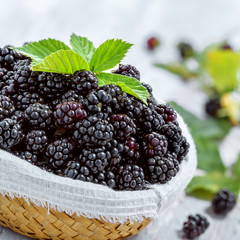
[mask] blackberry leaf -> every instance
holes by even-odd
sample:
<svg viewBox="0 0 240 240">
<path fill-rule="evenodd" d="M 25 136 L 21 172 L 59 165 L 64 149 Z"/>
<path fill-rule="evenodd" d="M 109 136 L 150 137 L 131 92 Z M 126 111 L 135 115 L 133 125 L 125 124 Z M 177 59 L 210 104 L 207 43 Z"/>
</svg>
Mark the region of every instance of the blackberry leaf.
<svg viewBox="0 0 240 240">
<path fill-rule="evenodd" d="M 82 56 L 78 54 L 71 50 L 60 50 L 58 51 L 53 53 L 46 57 L 40 64 L 32 66 L 32 70 L 35 71 L 50 72 L 64 74 L 73 74 L 77 71 L 82 70 L 82 69 L 89 70 L 89 66 Z"/>
<path fill-rule="evenodd" d="M 98 82 L 99 86 L 101 87 L 101 86 L 113 84 L 118 86 L 121 87 L 122 91 L 123 91 L 139 99 L 145 103 L 146 104 L 147 104 L 147 100 L 149 96 L 149 94 L 146 88 L 143 86 L 141 84 L 138 80 L 134 78 L 116 74 L 106 73 L 102 72 L 99 74 L 97 74 Z"/>
<path fill-rule="evenodd" d="M 95 48 L 93 45 L 93 43 L 86 38 L 84 37 L 78 36 L 72 33 L 70 41 L 72 47 L 75 52 L 79 54 L 89 63 L 96 49 Z"/>
<path fill-rule="evenodd" d="M 93 55 L 93 56 L 90 63 L 90 69 L 95 73 L 110 69 L 117 65 L 124 58 L 126 54 L 133 44 L 128 43 L 119 39 L 112 39 L 106 41 L 98 47 Z"/>
</svg>

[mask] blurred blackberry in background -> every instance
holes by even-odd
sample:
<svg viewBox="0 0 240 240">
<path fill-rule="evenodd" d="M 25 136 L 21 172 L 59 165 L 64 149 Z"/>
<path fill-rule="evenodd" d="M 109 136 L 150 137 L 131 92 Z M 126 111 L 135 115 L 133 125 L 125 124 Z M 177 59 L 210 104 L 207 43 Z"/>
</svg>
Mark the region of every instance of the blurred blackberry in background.
<svg viewBox="0 0 240 240">
<path fill-rule="evenodd" d="M 208 100 L 205 105 L 205 110 L 207 114 L 213 117 L 217 117 L 218 113 L 218 112 L 221 108 L 221 106 L 220 99 L 218 98 L 212 98 Z"/>
<path fill-rule="evenodd" d="M 15 112 L 15 108 L 14 103 L 9 99 L 11 98 L 1 95 L 0 96 L 0 121 L 4 119 L 5 118 L 11 118 L 11 117 L 14 113 Z"/>
<path fill-rule="evenodd" d="M 45 149 L 45 148 L 48 143 L 48 137 L 46 135 L 45 131 L 41 130 L 34 130 L 30 132 L 26 135 L 26 149 L 33 153 L 37 154 L 42 153 Z"/>
<path fill-rule="evenodd" d="M 156 37 L 152 37 L 148 39 L 147 42 L 147 46 L 148 50 L 152 51 L 156 49 L 156 48 L 160 46 L 160 42 L 158 38 Z"/>
<path fill-rule="evenodd" d="M 192 57 L 194 54 L 194 50 L 192 46 L 188 43 L 184 42 L 179 42 L 181 43 L 178 43 L 177 47 L 180 55 L 182 59 L 186 59 Z"/>
<path fill-rule="evenodd" d="M 135 78 L 140 81 L 140 72 L 136 69 L 137 68 L 133 66 L 128 64 L 127 65 L 119 64 L 119 65 L 118 69 L 113 71 L 114 74 L 118 74 L 126 76 Z"/>
<path fill-rule="evenodd" d="M 228 50 L 233 51 L 233 49 L 231 45 L 228 43 L 226 42 L 224 43 L 219 47 L 224 50 Z"/>
</svg>

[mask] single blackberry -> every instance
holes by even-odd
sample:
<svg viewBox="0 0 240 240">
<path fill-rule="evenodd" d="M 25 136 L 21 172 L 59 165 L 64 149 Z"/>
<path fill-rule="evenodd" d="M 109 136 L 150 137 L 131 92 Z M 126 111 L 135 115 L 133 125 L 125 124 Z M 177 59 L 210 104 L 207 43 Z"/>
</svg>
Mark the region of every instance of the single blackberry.
<svg viewBox="0 0 240 240">
<path fill-rule="evenodd" d="M 137 68 L 133 66 L 128 64 L 128 65 L 119 64 L 119 65 L 118 69 L 113 71 L 114 74 L 118 74 L 127 76 L 135 78 L 140 81 L 140 72 L 136 69 Z"/>
<path fill-rule="evenodd" d="M 124 114 L 115 114 L 111 116 L 111 121 L 113 125 L 114 129 L 114 134 L 116 138 L 123 140 L 127 139 L 131 136 L 134 136 L 136 133 L 136 126 L 134 122 L 131 118 Z"/>
<path fill-rule="evenodd" d="M 58 126 L 62 127 L 66 129 L 72 129 L 75 127 L 75 123 L 87 117 L 87 114 L 83 107 L 80 103 L 76 102 L 67 102 L 59 104 L 58 104 L 55 111 L 53 113 L 54 118 Z"/>
<path fill-rule="evenodd" d="M 17 151 L 19 152 L 14 152 L 15 155 L 23 160 L 25 160 L 30 163 L 34 165 L 38 165 L 38 160 L 39 160 L 37 156 L 38 155 L 28 151 Z"/>
<path fill-rule="evenodd" d="M 213 117 L 217 117 L 218 113 L 218 112 L 221 108 L 221 106 L 220 99 L 218 98 L 212 98 L 208 100 L 205 105 L 205 110 L 207 114 Z"/>
<path fill-rule="evenodd" d="M 147 157 L 162 156 L 164 156 L 166 153 L 168 149 L 168 142 L 166 137 L 165 136 L 155 132 L 153 132 L 144 136 L 143 147 L 144 152 Z"/>
<path fill-rule="evenodd" d="M 99 119 L 95 116 L 89 116 L 88 118 L 76 123 L 75 129 L 76 127 L 76 129 L 73 134 L 73 138 L 77 140 L 80 145 L 84 144 L 88 146 L 93 146 L 97 145 L 100 146 L 104 146 L 108 143 L 107 142 L 111 140 L 113 136 L 113 126 L 107 120 L 103 120 Z"/>
<path fill-rule="evenodd" d="M 228 50 L 233 51 L 233 47 L 228 43 L 226 42 L 219 47 L 223 50 Z"/>
<path fill-rule="evenodd" d="M 73 90 L 69 90 L 69 91 L 62 95 L 62 99 L 61 101 L 62 103 L 67 102 L 74 102 L 83 103 L 84 99 L 84 97 L 80 95 L 75 91 Z"/>
<path fill-rule="evenodd" d="M 209 226 L 209 224 L 208 220 L 204 217 L 198 214 L 194 215 L 196 216 L 189 215 L 191 216 L 188 216 L 188 221 L 184 222 L 183 228 L 183 232 L 186 238 L 189 239 L 194 239 L 198 237 L 199 236 L 204 233 Z"/>
<path fill-rule="evenodd" d="M 44 102 L 43 98 L 37 93 L 22 92 L 24 93 L 20 94 L 17 94 L 15 100 L 17 110 L 25 111 L 28 107 L 32 104 L 38 103 L 43 104 Z"/>
<path fill-rule="evenodd" d="M 10 48 L 12 46 L 8 45 L 3 48 L 0 48 L 0 66 L 5 68 L 9 70 L 12 70 L 15 63 L 19 60 L 26 59 L 26 57 L 14 50 Z"/>
<path fill-rule="evenodd" d="M 145 187 L 145 178 L 143 169 L 137 165 L 126 165 L 118 167 L 116 178 L 117 186 L 117 190 L 131 190 L 129 191 L 136 190 L 143 190 Z"/>
<path fill-rule="evenodd" d="M 173 108 L 168 104 L 160 104 L 156 106 L 155 105 L 155 110 L 162 116 L 166 123 L 171 122 L 173 122 L 177 120 L 177 115 Z"/>
<path fill-rule="evenodd" d="M 148 181 L 153 184 L 158 183 L 164 184 L 165 183 L 169 181 L 174 177 L 175 177 L 177 173 L 179 170 L 179 163 L 177 159 L 174 155 L 169 154 L 162 157 L 158 156 L 155 156 L 147 160 L 147 170 Z"/>
<path fill-rule="evenodd" d="M 30 105 L 24 112 L 23 117 L 25 122 L 27 126 L 33 129 L 37 129 L 48 130 L 52 123 L 52 112 L 48 106 L 43 104 L 37 103 Z"/>
<path fill-rule="evenodd" d="M 5 84 L 2 88 L 0 92 L 0 95 L 2 95 L 6 96 L 11 97 L 16 94 L 18 93 L 18 84 L 12 77 L 3 84 Z"/>
<path fill-rule="evenodd" d="M 0 96 L 0 121 L 4 119 L 5 118 L 9 118 L 13 115 L 15 111 L 15 107 L 13 102 L 11 101 L 9 97 L 1 95 Z"/>
<path fill-rule="evenodd" d="M 105 185 L 113 189 L 117 188 L 116 187 L 116 176 L 114 171 L 113 168 L 107 168 L 104 172 L 99 174 L 100 176 L 104 175 L 102 176 L 104 177 L 100 178 L 101 182 L 101 184 Z M 98 178 L 99 180 L 99 177 Z"/>
<path fill-rule="evenodd" d="M 61 168 L 62 169 L 72 157 L 73 155 L 73 150 L 74 146 L 73 145 L 68 139 L 64 138 L 55 141 L 51 144 L 47 146 L 46 153 L 47 159 L 48 157 L 48 162 L 52 169 L 56 171 L 57 170 Z"/>
<path fill-rule="evenodd" d="M 111 160 L 111 154 L 110 152 L 106 150 L 106 148 L 102 146 L 102 147 L 87 149 L 83 149 L 80 155 L 79 156 L 79 160 L 80 164 L 82 164 L 86 166 L 90 169 L 91 173 L 96 174 L 103 171 L 108 165 L 110 160 Z"/>
<path fill-rule="evenodd" d="M 123 102 L 122 112 L 123 112 L 131 118 L 135 120 L 135 119 L 137 120 L 141 118 L 143 114 L 143 110 L 145 106 L 145 105 L 134 98 L 127 96 L 129 97 L 124 97 L 122 102 Z"/>
<path fill-rule="evenodd" d="M 12 71 L 8 71 L 8 70 L 4 68 L 0 68 L 0 90 L 2 90 L 4 86 L 9 85 L 11 79 L 12 80 L 13 80 L 14 74 L 14 72 Z"/>
<path fill-rule="evenodd" d="M 76 91 L 81 95 L 86 95 L 93 90 L 97 89 L 98 87 L 98 80 L 94 74 L 94 73 L 90 71 L 82 70 L 83 71 L 79 71 L 75 72 L 73 76 L 71 76 L 71 82 L 72 88 Z"/>
<path fill-rule="evenodd" d="M 152 87 L 150 85 L 143 82 L 140 83 L 148 90 L 149 94 L 153 95 L 152 94 L 152 90 L 153 91 Z"/>
<path fill-rule="evenodd" d="M 109 162 L 109 166 L 116 166 L 123 162 L 125 160 L 122 157 L 123 153 L 124 155 L 125 148 L 124 144 L 119 142 L 115 139 L 112 139 L 107 143 L 106 148 L 111 154 L 111 161 Z"/>
<path fill-rule="evenodd" d="M 192 57 L 194 55 L 194 51 L 192 47 L 189 43 L 181 42 L 177 45 L 177 46 L 179 53 L 182 59 L 186 59 Z"/>
<path fill-rule="evenodd" d="M 215 213 L 220 214 L 226 214 L 232 210 L 236 204 L 237 200 L 236 201 L 236 197 L 233 193 L 226 189 L 221 189 L 214 197 L 212 203 L 212 207 Z"/>
<path fill-rule="evenodd" d="M 21 141 L 23 137 L 23 133 L 20 125 L 13 120 L 8 118 L 6 118 L 0 122 L 0 148 L 8 150 L 15 145 L 17 145 Z"/>
<path fill-rule="evenodd" d="M 26 135 L 26 149 L 33 153 L 38 154 L 43 152 L 48 143 L 48 137 L 46 135 L 45 131 L 41 130 L 34 130 L 30 132 Z"/>
<path fill-rule="evenodd" d="M 135 164 L 139 161 L 141 156 L 140 153 L 140 147 L 135 138 L 131 137 L 131 138 L 125 141 L 124 148 L 124 156 L 126 159 L 127 164 Z"/>
</svg>

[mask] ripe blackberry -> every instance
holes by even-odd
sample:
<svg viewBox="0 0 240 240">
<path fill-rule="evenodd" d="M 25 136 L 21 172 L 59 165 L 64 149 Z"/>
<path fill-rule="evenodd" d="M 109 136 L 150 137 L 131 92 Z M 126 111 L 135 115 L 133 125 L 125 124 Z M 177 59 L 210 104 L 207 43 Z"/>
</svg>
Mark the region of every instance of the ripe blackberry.
<svg viewBox="0 0 240 240">
<path fill-rule="evenodd" d="M 73 76 L 71 76 L 71 82 L 72 88 L 76 91 L 81 95 L 87 95 L 89 92 L 98 88 L 98 80 L 94 74 L 94 73 L 90 71 L 82 70 L 83 71 L 79 71 L 75 72 Z"/>
<path fill-rule="evenodd" d="M 55 111 L 53 113 L 54 118 L 56 121 L 57 125 L 66 129 L 72 129 L 75 127 L 75 123 L 87 117 L 87 113 L 86 112 L 83 108 L 81 104 L 77 102 L 66 102 L 64 103 L 58 104 Z"/>
<path fill-rule="evenodd" d="M 133 66 L 128 64 L 128 65 L 119 64 L 119 68 L 118 69 L 113 71 L 114 74 L 118 74 L 127 76 L 135 78 L 140 81 L 140 72 L 136 69 L 137 68 Z"/>
<path fill-rule="evenodd" d="M 12 114 L 11 119 L 17 122 L 22 125 L 23 121 L 23 112 L 21 111 L 15 111 L 13 115 Z"/>
<path fill-rule="evenodd" d="M 90 116 L 86 119 L 83 119 L 83 120 L 77 123 L 75 127 L 76 129 L 73 134 L 74 139 L 76 139 L 80 145 L 84 144 L 88 146 L 93 146 L 97 145 L 100 146 L 104 146 L 108 143 L 107 142 L 111 140 L 113 136 L 113 126 L 106 120 L 102 120 L 93 115 L 94 116 Z"/>
<path fill-rule="evenodd" d="M 38 165 L 38 160 L 39 160 L 37 156 L 38 155 L 28 151 L 17 151 L 19 152 L 14 152 L 15 155 L 23 160 L 25 160 L 34 165 Z"/>
<path fill-rule="evenodd" d="M 20 125 L 13 120 L 8 118 L 6 118 L 0 122 L 0 148 L 8 150 L 15 145 L 17 145 L 21 141 L 23 137 L 23 133 Z"/>
<path fill-rule="evenodd" d="M 212 98 L 208 100 L 205 105 L 205 110 L 207 114 L 213 117 L 217 117 L 218 113 L 218 112 L 221 108 L 221 106 L 220 99 L 218 98 Z"/>
<path fill-rule="evenodd" d="M 52 112 L 48 106 L 43 104 L 37 103 L 34 104 L 30 105 L 24 112 L 23 117 L 26 124 L 28 128 L 28 126 L 33 129 L 39 129 L 46 130 L 51 126 L 52 122 Z"/>
<path fill-rule="evenodd" d="M 140 153 L 140 147 L 135 138 L 131 137 L 131 138 L 125 141 L 124 148 L 124 156 L 126 159 L 127 164 L 135 164 L 139 161 L 141 156 Z"/>
<path fill-rule="evenodd" d="M 73 145 L 68 139 L 64 138 L 55 141 L 51 144 L 47 146 L 46 153 L 47 159 L 48 157 L 48 162 L 51 167 L 53 170 L 57 170 L 64 167 L 71 158 L 72 158 L 73 154 Z"/>
<path fill-rule="evenodd" d="M 114 168 L 107 168 L 106 170 L 98 175 L 95 181 L 94 181 L 95 183 L 97 179 L 98 181 L 96 182 L 101 182 L 100 183 L 100 184 L 105 185 L 113 189 L 117 188 L 116 187 L 116 178 L 115 173 L 113 169 Z"/>
<path fill-rule="evenodd" d="M 204 217 L 198 214 L 194 216 L 191 216 L 193 215 L 188 216 L 188 221 L 186 222 L 184 222 L 183 228 L 183 232 L 186 238 L 189 239 L 194 239 L 198 237 L 199 236 L 204 233 L 209 226 L 209 224 L 208 220 Z"/>
<path fill-rule="evenodd" d="M 143 147 L 143 149 L 147 157 L 162 156 L 164 156 L 166 153 L 168 149 L 168 142 L 166 137 L 165 136 L 155 132 L 153 132 L 144 136 Z"/>
<path fill-rule="evenodd" d="M 0 68 L 0 90 L 2 90 L 4 86 L 9 85 L 11 79 L 12 80 L 13 80 L 14 72 L 12 71 L 8 71 L 8 70 L 4 68 Z"/>
<path fill-rule="evenodd" d="M 226 214 L 232 210 L 236 204 L 237 200 L 236 201 L 236 197 L 233 193 L 226 189 L 221 189 L 214 197 L 212 203 L 212 207 L 215 213 L 220 214 Z"/>
<path fill-rule="evenodd" d="M 129 191 L 136 190 L 143 190 L 145 187 L 145 178 L 143 169 L 137 165 L 123 165 L 125 166 L 120 166 L 117 171 L 116 179 L 117 185 L 117 190 L 131 190 Z"/>
<path fill-rule="evenodd" d="M 74 102 L 83 103 L 84 99 L 84 97 L 80 95 L 75 91 L 73 90 L 69 90 L 69 91 L 62 95 L 62 103 L 67 102 Z"/>
<path fill-rule="evenodd" d="M 122 109 L 123 109 L 122 111 L 131 118 L 133 119 L 137 119 L 137 120 L 141 118 L 143 114 L 144 104 L 143 104 L 134 98 L 132 97 L 125 97 L 122 102 L 123 106 Z"/>
<path fill-rule="evenodd" d="M 177 120 L 177 115 L 173 108 L 168 104 L 160 104 L 156 106 L 155 109 L 158 113 L 162 116 L 166 123 L 169 122 L 173 122 Z"/>
<path fill-rule="evenodd" d="M 45 149 L 45 148 L 48 143 L 48 137 L 46 135 L 45 131 L 41 130 L 34 130 L 30 132 L 26 135 L 26 149 L 33 153 L 37 154 L 42 153 Z"/>
<path fill-rule="evenodd" d="M 140 83 L 148 90 L 149 94 L 153 95 L 152 94 L 152 90 L 153 91 L 152 87 L 150 85 L 143 82 Z"/>
<path fill-rule="evenodd" d="M 17 94 L 15 101 L 17 110 L 25 111 L 31 104 L 39 103 L 43 104 L 44 102 L 43 98 L 37 93 L 22 92 L 24 93 L 20 94 Z"/>
<path fill-rule="evenodd" d="M 13 102 L 11 101 L 9 97 L 1 95 L 0 96 L 0 121 L 4 119 L 5 118 L 9 118 L 13 115 L 15 111 L 15 107 Z"/>
<path fill-rule="evenodd" d="M 181 42 L 180 42 L 177 47 L 180 55 L 182 59 L 186 59 L 192 57 L 194 55 L 194 51 L 192 47 L 189 43 Z"/>
<path fill-rule="evenodd" d="M 0 48 L 0 66 L 5 68 L 9 70 L 12 70 L 15 63 L 19 60 L 26 59 L 26 57 L 16 51 L 12 49 L 9 48 L 12 46 L 8 45 L 3 48 Z"/>
<path fill-rule="evenodd" d="M 174 177 L 175 177 L 177 173 L 179 170 L 179 163 L 177 159 L 177 158 L 174 157 L 174 155 L 169 154 L 162 157 L 158 156 L 154 156 L 154 157 L 148 159 L 147 162 L 148 181 L 153 184 L 158 183 L 164 184 L 165 183 L 169 181 Z"/>
<path fill-rule="evenodd" d="M 124 144 L 119 142 L 115 139 L 112 139 L 107 143 L 106 148 L 111 154 L 111 161 L 109 162 L 109 166 L 114 166 L 118 165 L 123 161 L 122 154 L 124 154 L 125 148 Z"/>
<path fill-rule="evenodd" d="M 108 165 L 110 160 L 111 160 L 111 154 L 106 148 L 102 146 L 102 147 L 87 149 L 83 149 L 80 155 L 79 156 L 79 160 L 80 164 L 82 164 L 86 166 L 90 169 L 91 173 L 96 174 L 103 171 Z"/>
<path fill-rule="evenodd" d="M 135 135 L 136 133 L 136 126 L 133 120 L 126 115 L 124 114 L 113 114 L 111 117 L 111 121 L 113 125 L 114 129 L 114 134 L 116 138 L 123 140 L 127 139 L 131 136 Z"/>
</svg>

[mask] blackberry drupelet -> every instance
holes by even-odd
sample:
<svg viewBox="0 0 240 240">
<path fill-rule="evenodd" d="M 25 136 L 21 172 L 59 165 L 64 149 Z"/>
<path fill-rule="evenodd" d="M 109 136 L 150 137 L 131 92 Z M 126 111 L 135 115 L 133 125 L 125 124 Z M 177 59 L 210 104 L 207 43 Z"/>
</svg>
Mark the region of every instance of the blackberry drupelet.
<svg viewBox="0 0 240 240">
<path fill-rule="evenodd" d="M 158 183 L 164 184 L 169 181 L 174 177 L 175 177 L 177 173 L 179 170 L 179 163 L 177 159 L 174 155 L 170 154 L 166 154 L 166 155 L 162 157 L 158 156 L 155 156 L 147 160 L 147 180 L 151 183 L 153 184 Z"/>
<path fill-rule="evenodd" d="M 13 115 L 15 111 L 15 107 L 13 102 L 11 101 L 9 97 L 1 95 L 0 96 L 0 121 L 4 119 L 5 118 L 11 118 Z"/>
<path fill-rule="evenodd" d="M 199 236 L 204 233 L 209 226 L 209 224 L 208 220 L 204 217 L 198 214 L 194 215 L 196 216 L 189 215 L 191 216 L 188 216 L 188 221 L 184 223 L 183 228 L 183 232 L 186 238 L 189 239 L 194 239 L 198 237 Z"/>
<path fill-rule="evenodd" d="M 124 155 L 127 164 L 137 164 L 138 160 L 139 161 L 141 156 L 140 151 L 140 147 L 136 139 L 132 137 L 131 138 L 125 141 L 124 148 Z"/>
<path fill-rule="evenodd" d="M 52 123 L 52 112 L 48 106 L 43 104 L 37 103 L 30 105 L 24 112 L 23 116 L 26 126 L 26 127 L 30 127 L 31 129 L 35 129 L 39 130 L 40 129 L 44 130 L 48 130 Z"/>
<path fill-rule="evenodd" d="M 117 190 L 126 190 L 130 191 L 135 190 L 143 190 L 145 187 L 145 178 L 143 169 L 137 165 L 126 165 L 122 166 L 119 166 L 117 172 L 116 178 L 117 186 Z"/>
<path fill-rule="evenodd" d="M 208 100 L 205 105 L 205 110 L 207 114 L 213 117 L 217 117 L 218 113 L 218 112 L 221 108 L 221 106 L 220 99 L 218 98 L 212 98 Z"/>
<path fill-rule="evenodd" d="M 194 51 L 192 47 L 189 43 L 181 42 L 180 42 L 177 47 L 180 55 L 182 59 L 186 59 L 192 57 L 194 55 Z"/>
<path fill-rule="evenodd" d="M 118 69 L 113 71 L 114 74 L 118 74 L 127 76 L 135 78 L 140 81 L 140 72 L 136 69 L 137 68 L 133 66 L 128 64 L 128 65 L 119 64 L 119 65 Z"/>
<path fill-rule="evenodd" d="M 75 125 L 75 123 L 87 117 L 87 114 L 83 107 L 80 103 L 76 102 L 66 102 L 64 103 L 58 104 L 55 111 L 53 113 L 54 118 L 58 126 L 69 130 L 74 129 Z"/>
<path fill-rule="evenodd" d="M 17 145 L 21 141 L 23 137 L 23 133 L 20 125 L 13 120 L 8 118 L 6 118 L 0 122 L 0 147 L 3 149 L 9 150 L 10 149 L 15 145 Z"/>
<path fill-rule="evenodd" d="M 134 136 L 136 133 L 136 128 L 137 128 L 134 122 L 131 118 L 124 114 L 115 114 L 111 116 L 111 122 L 114 128 L 114 133 L 115 137 L 121 140 L 125 140 L 129 138 L 130 136 Z"/>
<path fill-rule="evenodd" d="M 68 139 L 64 138 L 55 141 L 51 144 L 47 146 L 46 153 L 47 159 L 48 157 L 48 162 L 52 169 L 56 171 L 56 170 L 64 168 L 68 161 L 72 158 L 73 154 L 73 149 L 74 147 L 72 143 Z"/>
<path fill-rule="evenodd" d="M 73 138 L 77 140 L 80 145 L 95 146 L 104 146 L 108 143 L 107 142 L 111 140 L 113 136 L 113 126 L 106 120 L 102 120 L 93 115 L 88 117 L 88 118 L 76 123 L 76 129 L 73 134 Z"/>
<path fill-rule="evenodd" d="M 153 132 L 144 136 L 143 147 L 144 152 L 146 156 L 152 158 L 150 157 L 159 156 L 164 156 L 166 153 L 168 149 L 168 142 L 166 137 L 165 136 L 155 132 Z"/>
<path fill-rule="evenodd" d="M 156 106 L 155 109 L 159 114 L 161 114 L 166 123 L 171 122 L 173 122 L 177 120 L 177 115 L 173 108 L 168 104 L 160 104 Z"/>
<path fill-rule="evenodd" d="M 81 95 L 86 95 L 93 90 L 97 89 L 98 87 L 98 80 L 94 74 L 94 73 L 90 71 L 82 70 L 83 71 L 78 71 L 74 73 L 74 75 L 69 78 L 71 78 L 71 82 L 72 88 L 73 89 L 79 93 Z"/>
<path fill-rule="evenodd" d="M 48 143 L 48 137 L 46 135 L 45 131 L 41 130 L 34 130 L 30 132 L 26 135 L 26 149 L 33 153 L 37 154 L 42 153 L 45 149 Z"/>
<path fill-rule="evenodd" d="M 218 214 L 226 214 L 232 210 L 236 204 L 237 200 L 235 195 L 233 193 L 226 189 L 221 189 L 214 197 L 212 203 L 212 207 L 215 213 Z"/>
</svg>

